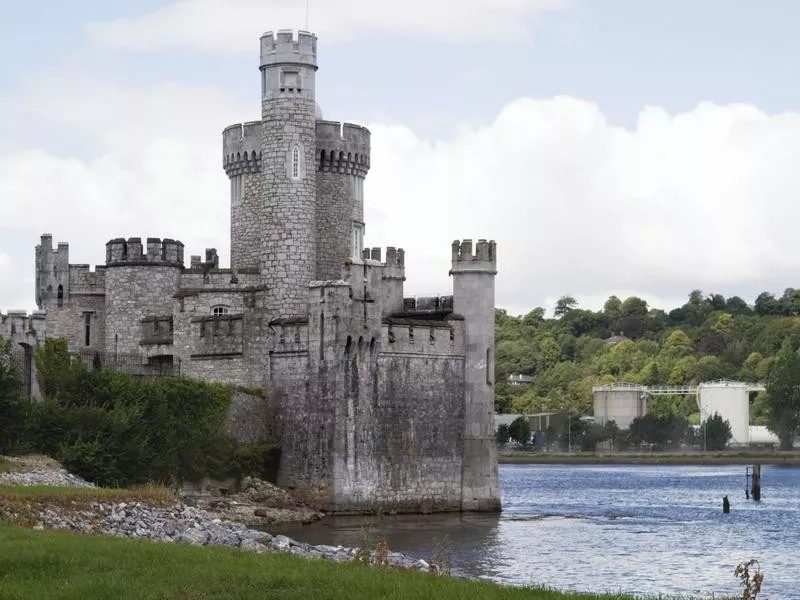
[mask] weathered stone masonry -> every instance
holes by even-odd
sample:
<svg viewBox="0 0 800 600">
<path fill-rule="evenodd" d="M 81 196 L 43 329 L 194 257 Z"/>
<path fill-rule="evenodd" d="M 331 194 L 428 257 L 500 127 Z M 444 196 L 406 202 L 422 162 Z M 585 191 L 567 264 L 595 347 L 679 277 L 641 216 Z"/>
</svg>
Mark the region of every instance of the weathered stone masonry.
<svg viewBox="0 0 800 600">
<path fill-rule="evenodd" d="M 28 351 L 48 336 L 66 338 L 72 351 L 147 372 L 180 373 L 215 381 L 265 388 L 276 410 L 273 428 L 282 445 L 280 484 L 327 489 L 330 510 L 349 513 L 372 510 L 419 511 L 498 510 L 498 477 L 492 426 L 493 388 L 495 243 L 483 240 L 452 242 L 453 296 L 404 299 L 405 255 L 401 248 L 364 248 L 364 182 L 370 167 L 370 131 L 358 125 L 324 120 L 314 97 L 318 39 L 309 32 L 278 31 L 261 37 L 261 120 L 228 126 L 223 132 L 223 167 L 231 182 L 231 268 L 221 268 L 214 248 L 185 262 L 183 243 L 169 238 L 115 238 L 107 243 L 105 266 L 69 265 L 69 245 L 60 242 L 54 250 L 51 235 L 45 233 L 36 249 L 36 300 L 41 311 L 30 317 L 15 312 L 3 317 L 0 332 Z M 249 422 L 241 435 L 251 442 L 263 429 Z M 234 423 L 245 423 L 246 404 L 238 403 Z M 266 418 L 264 410 L 253 413 L 253 421 Z"/>
</svg>

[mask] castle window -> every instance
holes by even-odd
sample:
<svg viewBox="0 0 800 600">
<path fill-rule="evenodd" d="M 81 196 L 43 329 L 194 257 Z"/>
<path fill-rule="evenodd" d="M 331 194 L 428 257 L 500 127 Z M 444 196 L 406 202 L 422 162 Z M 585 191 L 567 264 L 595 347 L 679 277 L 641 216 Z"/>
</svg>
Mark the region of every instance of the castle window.
<svg viewBox="0 0 800 600">
<path fill-rule="evenodd" d="M 85 346 L 90 346 L 91 342 L 91 313 L 84 313 L 84 332 L 85 336 L 84 343 Z"/>
<path fill-rule="evenodd" d="M 300 74 L 296 71 L 282 71 L 281 76 L 281 84 L 280 88 L 281 92 L 288 91 L 292 92 L 300 89 Z"/>
<path fill-rule="evenodd" d="M 224 305 L 217 305 L 212 307 L 212 314 L 215 316 L 220 316 L 229 314 L 230 310 L 228 306 Z"/>
<path fill-rule="evenodd" d="M 233 206 L 237 206 L 241 205 L 243 198 L 243 177 L 240 175 L 236 175 L 231 178 L 231 201 Z"/>
<path fill-rule="evenodd" d="M 490 386 L 492 385 L 492 377 L 493 367 L 491 357 L 492 359 L 492 349 L 487 347 L 486 352 L 486 359 L 485 370 L 486 384 Z"/>
<path fill-rule="evenodd" d="M 361 258 L 363 251 L 363 224 L 354 222 L 352 232 L 352 258 Z"/>
<path fill-rule="evenodd" d="M 292 179 L 299 179 L 300 175 L 300 150 L 298 146 L 295 146 L 292 150 L 292 158 L 291 173 Z"/>
<path fill-rule="evenodd" d="M 58 308 L 62 308 L 63 306 L 63 298 L 64 294 L 63 289 L 63 285 L 59 285 L 57 291 L 57 304 Z"/>
</svg>

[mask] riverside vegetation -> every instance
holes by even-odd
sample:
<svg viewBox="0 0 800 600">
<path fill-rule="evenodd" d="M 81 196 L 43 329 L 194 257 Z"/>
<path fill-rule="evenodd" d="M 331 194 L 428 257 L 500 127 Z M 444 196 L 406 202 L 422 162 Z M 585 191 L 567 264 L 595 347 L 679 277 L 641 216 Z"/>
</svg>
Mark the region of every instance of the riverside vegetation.
<svg viewBox="0 0 800 600">
<path fill-rule="evenodd" d="M 502 310 L 496 310 L 496 410 L 507 413 L 567 412 L 577 416 L 592 414 L 592 386 L 620 381 L 649 385 L 691 385 L 723 378 L 767 383 L 767 391 L 756 395 L 751 406 L 752 423 L 767 426 L 780 437 L 782 449 L 789 449 L 800 427 L 800 395 L 794 392 L 800 384 L 800 289 L 789 288 L 779 297 L 764 291 L 751 307 L 741 298 L 692 291 L 685 304 L 669 312 L 649 307 L 643 299 L 634 296 L 623 300 L 611 295 L 601 311 L 582 310 L 572 296 L 564 296 L 557 301 L 553 317 L 548 319 L 543 308 L 537 308 L 524 315 L 513 316 Z M 665 396 L 651 398 L 647 406 L 651 419 L 640 424 L 639 439 L 634 434 L 632 442 L 656 438 L 655 445 L 669 448 L 697 441 L 689 438 L 688 424 L 699 425 L 700 417 L 694 396 Z M 534 377 L 529 386 L 511 386 L 507 376 L 518 373 Z M 574 441 L 586 433 L 574 418 Z M 617 432 L 594 432 L 589 438 L 616 437 Z M 566 432 L 552 432 L 554 443 Z"/>
</svg>

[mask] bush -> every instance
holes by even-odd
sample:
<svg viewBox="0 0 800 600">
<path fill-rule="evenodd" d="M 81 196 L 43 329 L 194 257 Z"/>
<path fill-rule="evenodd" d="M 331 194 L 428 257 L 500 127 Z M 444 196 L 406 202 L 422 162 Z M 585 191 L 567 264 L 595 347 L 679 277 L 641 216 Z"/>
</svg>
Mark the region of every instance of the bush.
<svg viewBox="0 0 800 600">
<path fill-rule="evenodd" d="M 224 433 L 224 426 L 232 395 L 232 387 L 183 377 L 167 377 L 145 380 L 92 365 L 89 369 L 79 361 L 70 359 L 66 344 L 61 340 L 48 340 L 44 347 L 37 350 L 36 358 L 41 388 L 46 394 L 45 401 L 32 408 L 28 425 L 28 441 L 33 448 L 56 458 L 69 470 L 102 486 L 128 486 L 148 482 L 174 483 L 198 480 L 206 476 L 222 478 L 251 474 L 274 479 L 277 469 L 275 445 L 239 446 L 232 437 Z"/>
<path fill-rule="evenodd" d="M 706 449 L 715 451 L 724 450 L 732 437 L 732 432 L 729 421 L 723 419 L 721 415 L 717 413 L 710 417 L 703 423 L 699 432 L 699 440 L 702 445 L 704 443 Z"/>
<path fill-rule="evenodd" d="M 531 429 L 528 421 L 525 417 L 520 416 L 511 423 L 509 427 L 509 434 L 511 439 L 522 445 L 527 445 L 530 443 L 531 433 Z"/>
<path fill-rule="evenodd" d="M 21 374 L 11 355 L 12 347 L 11 341 L 0 338 L 0 454 L 7 453 L 19 443 L 26 403 L 24 396 L 23 385 Z"/>
<path fill-rule="evenodd" d="M 495 435 L 495 439 L 498 445 L 503 445 L 507 444 L 511 437 L 509 425 L 505 424 L 499 425 Z"/>
</svg>

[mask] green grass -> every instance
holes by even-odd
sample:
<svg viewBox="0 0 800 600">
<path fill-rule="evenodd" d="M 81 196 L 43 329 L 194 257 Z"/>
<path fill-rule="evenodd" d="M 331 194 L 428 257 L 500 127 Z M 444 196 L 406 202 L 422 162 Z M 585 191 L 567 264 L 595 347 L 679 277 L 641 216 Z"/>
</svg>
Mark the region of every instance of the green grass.
<svg viewBox="0 0 800 600">
<path fill-rule="evenodd" d="M 405 571 L 397 571 L 351 563 L 339 564 L 318 560 L 307 560 L 284 554 L 255 554 L 234 549 L 136 541 L 52 531 L 36 531 L 0 525 L 0 597 L 4 600 L 47 598 L 51 600 L 90 600 L 99 599 L 130 600 L 163 599 L 190 600 L 208 599 L 355 600 L 401 599 L 472 600 L 623 600 L 631 597 L 619 595 L 602 596 L 582 594 L 564 594 L 550 590 L 513 588 Z"/>
</svg>

